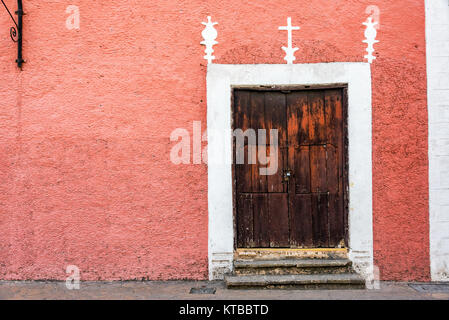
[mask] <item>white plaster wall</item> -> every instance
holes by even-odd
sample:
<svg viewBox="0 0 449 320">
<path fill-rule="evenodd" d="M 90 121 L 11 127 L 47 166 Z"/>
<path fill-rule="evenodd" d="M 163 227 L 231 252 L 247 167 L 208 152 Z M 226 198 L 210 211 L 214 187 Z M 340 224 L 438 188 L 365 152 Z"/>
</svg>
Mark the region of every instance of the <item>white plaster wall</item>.
<svg viewBox="0 0 449 320">
<path fill-rule="evenodd" d="M 427 73 L 428 79 L 429 142 L 429 175 L 430 235 L 430 247 L 431 275 L 433 281 L 449 281 L 449 0 L 426 0 Z"/>
<path fill-rule="evenodd" d="M 207 84 L 208 160 L 208 195 L 209 217 L 209 271 L 210 279 L 221 279 L 226 272 L 232 271 L 234 235 L 233 221 L 232 180 L 231 115 L 231 86 L 248 85 L 310 85 L 344 83 L 348 83 L 348 96 L 349 170 L 350 199 L 349 226 L 349 241 L 350 257 L 356 268 L 368 279 L 373 278 L 373 236 L 372 213 L 372 119 L 371 96 L 371 71 L 369 63 L 324 63 L 320 64 L 272 65 L 220 65 L 212 64 L 208 65 Z"/>
</svg>

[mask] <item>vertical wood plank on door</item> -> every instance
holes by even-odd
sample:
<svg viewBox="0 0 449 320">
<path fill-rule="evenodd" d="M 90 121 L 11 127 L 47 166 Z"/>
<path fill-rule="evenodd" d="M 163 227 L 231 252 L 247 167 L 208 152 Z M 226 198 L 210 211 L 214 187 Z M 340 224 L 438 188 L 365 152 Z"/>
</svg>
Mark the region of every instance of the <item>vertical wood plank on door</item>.
<svg viewBox="0 0 449 320">
<path fill-rule="evenodd" d="M 326 177 L 327 181 L 326 181 L 328 192 L 333 194 L 337 194 L 340 189 L 340 181 L 341 179 L 339 171 L 339 157 L 338 150 L 333 144 L 328 144 L 326 150 Z"/>
<path fill-rule="evenodd" d="M 328 247 L 329 243 L 329 238 L 328 215 L 328 197 L 327 193 L 312 193 L 312 216 L 313 242 L 315 246 L 322 247 Z"/>
<path fill-rule="evenodd" d="M 241 194 L 238 198 L 237 209 L 237 220 L 238 236 L 237 240 L 238 246 L 243 248 L 246 247 L 250 248 L 254 246 L 254 240 L 253 217 L 253 203 L 251 194 Z"/>
<path fill-rule="evenodd" d="M 320 193 L 324 192 L 328 192 L 327 187 L 326 149 L 326 146 L 318 145 L 314 145 L 310 147 L 310 164 L 311 186 L 311 191 Z"/>
<path fill-rule="evenodd" d="M 259 139 L 259 129 L 266 129 L 265 118 L 265 96 L 264 92 L 255 91 L 250 93 L 250 107 L 252 114 L 251 124 L 251 128 L 255 131 L 257 138 L 256 149 L 259 153 L 260 149 L 265 150 L 266 147 L 264 145 L 260 146 Z M 255 164 L 251 165 L 252 185 L 252 192 L 261 193 L 267 192 L 267 175 L 260 175 L 260 168 L 262 167 L 259 161 L 258 162 L 257 152 L 256 154 Z"/>
<path fill-rule="evenodd" d="M 323 144 L 327 141 L 326 132 L 325 116 L 324 103 L 324 94 L 322 90 L 318 91 L 311 91 L 308 93 L 309 113 L 309 138 L 311 144 Z"/>
<path fill-rule="evenodd" d="M 327 150 L 327 183 L 329 194 L 329 206 L 328 210 L 329 228 L 330 238 L 329 242 L 330 246 L 337 246 L 344 237 L 344 221 L 342 213 L 343 209 L 342 197 L 340 195 L 340 182 L 341 178 L 339 175 L 339 171 L 338 150 L 334 146 L 329 144 Z"/>
<path fill-rule="evenodd" d="M 288 167 L 293 171 L 293 176 L 289 184 L 289 204 L 290 226 L 290 244 L 294 247 L 304 247 L 313 246 L 312 203 L 312 197 L 310 193 L 310 149 L 309 145 L 310 141 L 308 92 L 304 91 L 297 91 L 287 95 L 287 115 L 288 141 L 289 145 L 288 152 Z"/>
<path fill-rule="evenodd" d="M 283 167 L 284 169 L 287 161 L 287 135 L 286 128 L 287 124 L 286 115 L 286 102 L 285 94 L 278 92 L 265 93 L 265 118 L 267 133 L 267 143 L 272 144 L 267 148 L 268 156 L 273 146 L 273 142 L 271 139 L 270 130 L 278 130 L 278 138 L 276 151 L 278 162 L 278 169 L 275 174 L 267 176 L 268 190 L 269 193 L 278 193 L 287 192 L 287 186 L 283 184 Z"/>
<path fill-rule="evenodd" d="M 244 132 L 251 127 L 251 118 L 252 112 L 250 106 L 250 92 L 237 90 L 234 93 L 234 105 L 235 103 L 234 111 L 234 130 L 240 129 Z M 237 193 L 250 193 L 253 191 L 252 184 L 252 168 L 248 160 L 248 145 L 245 140 L 244 147 L 244 164 L 236 164 L 236 154 L 238 146 L 236 145 L 235 151 L 233 156 L 234 158 L 234 163 Z"/>
<path fill-rule="evenodd" d="M 327 195 L 328 190 L 327 185 L 327 169 L 326 164 L 327 136 L 324 97 L 324 91 L 312 91 L 308 93 L 309 109 L 309 119 L 310 123 L 309 127 L 310 137 L 310 170 L 311 182 L 312 202 L 313 229 L 314 243 L 321 247 L 327 247 L 329 243 L 328 208 Z"/>
<path fill-rule="evenodd" d="M 309 116 L 308 93 L 304 91 L 297 91 L 287 95 L 287 118 L 288 138 L 287 138 L 289 146 L 288 151 L 288 166 L 293 171 L 294 177 L 294 183 L 290 183 L 290 195 L 293 191 L 297 193 L 310 193 L 310 181 L 309 152 L 309 146 L 307 145 L 310 141 L 309 136 Z"/>
<path fill-rule="evenodd" d="M 341 242 L 345 237 L 344 219 L 342 215 L 343 205 L 343 197 L 338 193 L 329 193 L 328 205 L 329 233 L 330 237 L 329 238 L 329 247 L 335 247 L 339 246 Z"/>
<path fill-rule="evenodd" d="M 268 196 L 269 205 L 270 225 L 270 247 L 276 248 L 279 247 L 289 247 L 289 227 L 288 204 L 288 194 L 284 193 L 269 193 Z"/>
<path fill-rule="evenodd" d="M 269 231 L 271 227 L 270 221 L 268 199 L 268 194 L 253 194 L 253 201 L 254 209 L 253 207 L 254 231 L 254 245 L 257 247 L 265 248 L 270 246 L 270 233 Z"/>
<path fill-rule="evenodd" d="M 309 247 L 313 246 L 312 204 L 312 194 L 294 194 L 290 193 L 290 215 L 291 219 L 290 230 L 291 245 L 295 247 Z"/>
<path fill-rule="evenodd" d="M 325 95 L 325 109 L 328 147 L 327 152 L 327 181 L 329 192 L 329 206 L 328 210 L 329 220 L 329 232 L 330 236 L 329 245 L 334 247 L 339 245 L 341 241 L 345 239 L 345 227 L 344 212 L 343 195 L 344 161 L 343 118 L 342 89 L 336 90 L 326 90 Z"/>
<path fill-rule="evenodd" d="M 343 123 L 342 106 L 342 90 L 341 89 L 337 90 L 325 90 L 325 114 L 327 138 L 327 142 L 334 145 L 335 147 L 340 148 L 343 142 L 343 138 L 342 136 L 343 132 L 342 127 Z"/>
<path fill-rule="evenodd" d="M 297 148 L 293 147 L 290 148 L 290 154 L 292 154 L 292 161 L 293 165 L 292 167 L 294 174 L 294 185 L 292 186 L 294 193 L 299 194 L 307 194 L 311 192 L 311 181 L 310 158 L 310 146 L 302 146 Z"/>
<path fill-rule="evenodd" d="M 297 91 L 291 93 L 287 95 L 287 121 L 288 141 L 290 146 L 308 145 L 310 141 L 309 140 L 309 116 L 308 93 L 304 91 Z"/>
</svg>

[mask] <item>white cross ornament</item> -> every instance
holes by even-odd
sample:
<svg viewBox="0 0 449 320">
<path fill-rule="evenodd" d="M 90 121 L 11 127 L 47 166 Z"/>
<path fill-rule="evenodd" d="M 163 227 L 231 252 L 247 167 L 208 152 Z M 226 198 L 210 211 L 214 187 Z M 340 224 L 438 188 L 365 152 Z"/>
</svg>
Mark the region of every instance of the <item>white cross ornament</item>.
<svg viewBox="0 0 449 320">
<path fill-rule="evenodd" d="M 298 26 L 292 26 L 291 17 L 288 17 L 287 22 L 287 26 L 281 26 L 280 25 L 279 30 L 286 31 L 288 31 L 288 47 L 282 47 L 282 49 L 286 52 L 286 56 L 284 58 L 287 62 L 287 64 L 293 64 L 293 61 L 296 60 L 294 53 L 298 50 L 300 49 L 296 47 L 294 49 L 292 46 L 292 31 L 294 30 L 298 30 L 301 28 Z"/>
<path fill-rule="evenodd" d="M 204 39 L 205 40 L 201 42 L 201 44 L 206 46 L 205 52 L 206 54 L 204 57 L 208 62 L 210 65 L 215 58 L 216 57 L 212 55 L 214 51 L 213 46 L 219 43 L 216 40 L 218 33 L 214 26 L 218 24 L 219 23 L 213 22 L 211 20 L 211 16 L 207 16 L 208 22 L 202 22 L 203 25 L 205 25 L 205 29 L 202 31 L 202 35 Z"/>
<path fill-rule="evenodd" d="M 379 40 L 376 40 L 377 32 L 376 27 L 379 23 L 373 21 L 372 17 L 369 17 L 366 22 L 362 24 L 366 26 L 365 35 L 366 39 L 362 41 L 367 44 L 367 48 L 366 51 L 368 54 L 364 56 L 368 61 L 371 64 L 376 58 L 377 57 L 372 54 L 375 52 L 374 45 L 375 44 L 379 42 Z"/>
</svg>

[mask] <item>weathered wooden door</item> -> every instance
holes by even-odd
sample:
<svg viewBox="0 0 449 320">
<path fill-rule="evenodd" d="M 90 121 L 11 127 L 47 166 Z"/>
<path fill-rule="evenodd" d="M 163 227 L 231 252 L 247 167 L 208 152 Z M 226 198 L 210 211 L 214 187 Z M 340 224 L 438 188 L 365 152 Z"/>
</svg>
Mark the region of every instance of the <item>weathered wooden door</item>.
<svg viewBox="0 0 449 320">
<path fill-rule="evenodd" d="M 245 158 L 244 164 L 234 164 L 237 243 L 238 248 L 291 248 L 336 247 L 345 245 L 346 229 L 346 160 L 343 89 L 321 89 L 323 90 L 280 91 L 234 90 L 234 129 L 241 129 L 243 133 L 252 128 L 258 134 L 260 129 L 266 129 L 267 133 L 265 139 L 256 134 L 257 139 L 245 139 L 244 150 Z M 274 148 L 278 158 L 278 169 L 274 175 L 262 175 L 260 169 L 268 166 L 248 158 L 250 149 L 269 154 L 273 144 L 270 138 L 270 129 L 278 129 L 278 146 Z M 234 142 L 234 155 L 238 152 Z"/>
</svg>

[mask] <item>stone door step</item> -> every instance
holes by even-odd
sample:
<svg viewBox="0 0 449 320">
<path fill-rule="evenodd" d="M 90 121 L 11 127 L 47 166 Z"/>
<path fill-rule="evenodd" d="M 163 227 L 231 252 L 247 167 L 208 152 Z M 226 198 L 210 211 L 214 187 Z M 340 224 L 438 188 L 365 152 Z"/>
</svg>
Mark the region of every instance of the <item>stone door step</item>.
<svg viewBox="0 0 449 320">
<path fill-rule="evenodd" d="M 360 275 L 353 273 L 348 273 L 346 274 L 324 274 L 302 275 L 229 275 L 225 276 L 225 282 L 228 288 L 232 289 L 251 288 L 273 288 L 316 289 L 365 289 L 365 280 Z"/>
<path fill-rule="evenodd" d="M 241 268 L 284 268 L 288 267 L 305 268 L 309 268 L 314 267 L 318 268 L 333 267 L 342 267 L 351 266 L 352 262 L 348 259 L 287 259 L 285 260 L 238 260 L 234 261 L 234 266 L 236 269 Z"/>
</svg>

